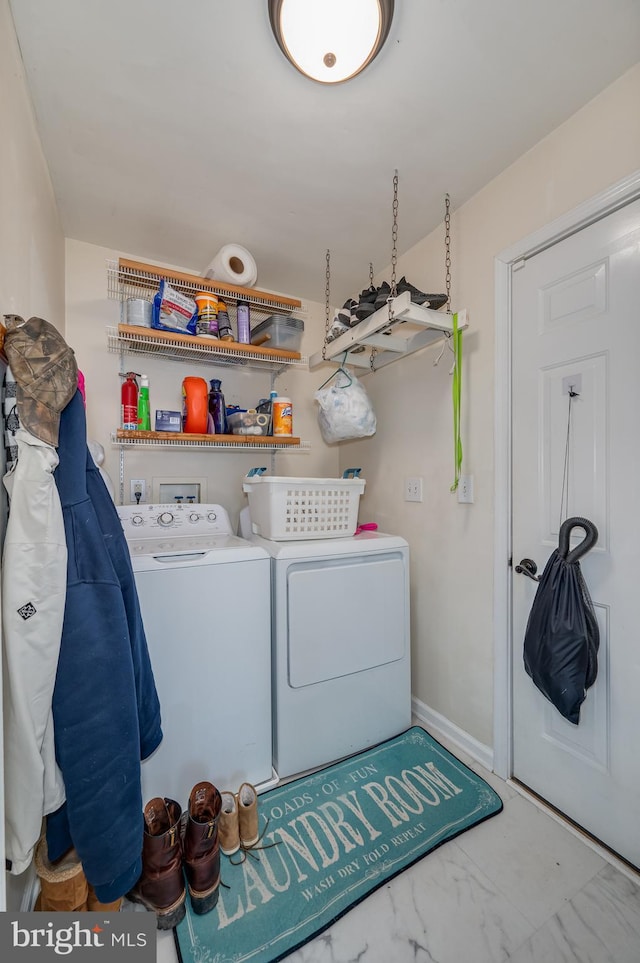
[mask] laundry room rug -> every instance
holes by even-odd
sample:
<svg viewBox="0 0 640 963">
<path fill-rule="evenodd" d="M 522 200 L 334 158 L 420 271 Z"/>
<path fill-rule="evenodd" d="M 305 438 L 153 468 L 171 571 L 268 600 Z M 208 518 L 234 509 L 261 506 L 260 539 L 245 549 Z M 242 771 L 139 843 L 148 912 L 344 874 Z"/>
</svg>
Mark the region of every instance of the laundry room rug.
<svg viewBox="0 0 640 963">
<path fill-rule="evenodd" d="M 340 762 L 259 795 L 259 816 L 263 844 L 277 844 L 251 853 L 241 865 L 233 865 L 227 857 L 221 856 L 223 884 L 216 909 L 203 916 L 192 914 L 187 896 L 187 915 L 174 932 L 179 956 L 183 963 L 274 963 L 319 934 L 364 898 L 437 847 L 502 810 L 502 801 L 490 786 L 419 727 L 413 727 L 400 735 Z"/>
</svg>

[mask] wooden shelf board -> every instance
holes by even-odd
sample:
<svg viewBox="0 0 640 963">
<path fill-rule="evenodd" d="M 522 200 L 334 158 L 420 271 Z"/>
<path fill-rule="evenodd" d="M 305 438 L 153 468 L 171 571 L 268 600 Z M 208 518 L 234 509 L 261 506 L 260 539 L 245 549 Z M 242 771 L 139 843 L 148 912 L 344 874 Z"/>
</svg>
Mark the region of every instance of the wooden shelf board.
<svg viewBox="0 0 640 963">
<path fill-rule="evenodd" d="M 116 429 L 116 439 L 135 441 L 185 442 L 206 443 L 218 443 L 233 444 L 242 447 L 247 445 L 269 447 L 276 445 L 295 446 L 300 444 L 300 438 L 293 436 L 262 436 L 252 435 L 183 433 L 163 431 L 149 431 Z"/>
<path fill-rule="evenodd" d="M 159 345 L 164 344 L 169 345 L 179 343 L 189 347 L 196 346 L 210 349 L 213 354 L 223 354 L 233 352 L 262 356 L 268 359 L 301 360 L 301 353 L 277 348 L 270 348 L 259 345 L 248 344 L 173 332 L 169 332 L 147 327 L 118 324 L 118 333 L 130 338 L 145 339 Z"/>
</svg>

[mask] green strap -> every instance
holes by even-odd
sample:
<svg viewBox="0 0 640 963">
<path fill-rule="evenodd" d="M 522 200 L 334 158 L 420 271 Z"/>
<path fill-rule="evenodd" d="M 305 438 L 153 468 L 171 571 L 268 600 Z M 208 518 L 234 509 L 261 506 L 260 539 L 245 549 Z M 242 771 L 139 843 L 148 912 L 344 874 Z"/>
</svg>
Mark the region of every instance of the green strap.
<svg viewBox="0 0 640 963">
<path fill-rule="evenodd" d="M 452 340 L 453 344 L 454 362 L 452 385 L 453 407 L 454 437 L 454 481 L 450 488 L 451 493 L 457 491 L 461 470 L 463 457 L 462 444 L 460 434 L 460 412 L 462 372 L 461 368 L 462 356 L 462 333 L 458 328 L 458 316 L 456 312 L 452 317 L 453 329 Z"/>
</svg>

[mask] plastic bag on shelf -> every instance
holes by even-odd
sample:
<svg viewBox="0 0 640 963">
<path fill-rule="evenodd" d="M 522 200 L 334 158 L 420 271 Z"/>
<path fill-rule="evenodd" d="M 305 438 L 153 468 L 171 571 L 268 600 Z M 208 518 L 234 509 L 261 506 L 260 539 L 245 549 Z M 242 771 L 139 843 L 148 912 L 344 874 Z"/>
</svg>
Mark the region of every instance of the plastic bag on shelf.
<svg viewBox="0 0 640 963">
<path fill-rule="evenodd" d="M 329 444 L 341 441 L 356 439 L 373 435 L 376 430 L 376 416 L 368 396 L 361 382 L 343 368 L 339 368 L 335 374 L 331 376 L 331 385 L 327 382 L 316 391 L 315 398 L 319 403 L 318 420 L 323 440 Z"/>
<path fill-rule="evenodd" d="M 154 298 L 152 310 L 152 328 L 184 334 L 195 334 L 197 321 L 197 307 L 195 301 L 172 287 L 162 278 L 159 289 Z"/>
</svg>

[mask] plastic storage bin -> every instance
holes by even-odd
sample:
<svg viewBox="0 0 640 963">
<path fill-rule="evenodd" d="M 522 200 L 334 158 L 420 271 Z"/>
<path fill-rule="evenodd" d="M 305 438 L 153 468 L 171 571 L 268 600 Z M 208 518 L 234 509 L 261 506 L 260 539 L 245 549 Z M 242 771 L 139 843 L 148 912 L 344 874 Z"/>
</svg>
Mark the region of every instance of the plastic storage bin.
<svg viewBox="0 0 640 963">
<path fill-rule="evenodd" d="M 248 496 L 253 533 L 272 540 L 281 541 L 352 536 L 356 531 L 360 496 L 364 492 L 365 480 L 360 478 L 309 478 L 252 476 L 243 481 L 243 490 Z"/>
<path fill-rule="evenodd" d="M 256 412 L 255 409 L 247 411 L 238 411 L 227 414 L 227 419 L 230 430 L 232 434 L 245 435 L 253 435 L 262 436 L 268 434 L 269 418 L 267 414 Z"/>
<path fill-rule="evenodd" d="M 282 315 L 272 315 L 252 329 L 251 336 L 251 344 L 262 344 L 266 347 L 272 347 L 290 351 L 299 352 L 305 323 L 300 319 Z"/>
</svg>

